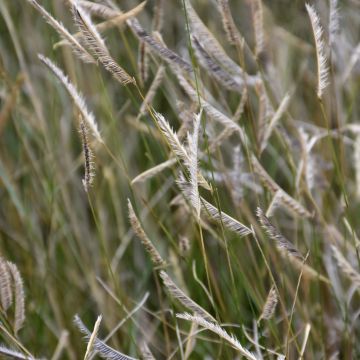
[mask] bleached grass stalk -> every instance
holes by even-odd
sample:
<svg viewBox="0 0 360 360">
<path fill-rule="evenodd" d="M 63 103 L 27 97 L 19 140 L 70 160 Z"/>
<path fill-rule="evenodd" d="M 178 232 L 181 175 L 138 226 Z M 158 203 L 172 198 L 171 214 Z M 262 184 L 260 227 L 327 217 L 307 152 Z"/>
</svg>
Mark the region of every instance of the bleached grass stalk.
<svg viewBox="0 0 360 360">
<path fill-rule="evenodd" d="M 260 150 L 262 152 L 266 147 L 268 143 L 268 141 L 274 129 L 281 118 L 286 111 L 288 107 L 290 100 L 290 95 L 286 94 L 282 100 L 278 108 L 275 113 L 272 117 L 269 123 L 265 128 L 265 132 L 264 133 Z"/>
<path fill-rule="evenodd" d="M 103 39 L 88 15 L 75 1 L 72 8 L 75 22 L 78 28 L 82 34 L 85 43 L 87 47 L 102 64 L 106 70 L 110 72 L 118 82 L 119 82 L 123 85 L 126 85 L 130 83 L 135 83 L 134 78 L 131 78 L 129 74 L 112 58 L 107 48 Z"/>
<path fill-rule="evenodd" d="M 199 305 L 195 302 L 182 291 L 173 281 L 165 271 L 161 271 L 160 276 L 162 279 L 164 285 L 174 299 L 178 300 L 182 305 L 196 314 L 207 320 L 213 322 L 217 322 L 211 314 L 210 314 Z"/>
<path fill-rule="evenodd" d="M 95 63 L 95 61 L 91 54 L 87 51 L 73 35 L 66 29 L 62 23 L 57 20 L 39 4 L 34 0 L 27 0 L 44 18 L 50 26 L 52 26 L 63 39 L 67 41 L 75 55 L 85 62 L 88 63 Z"/>
<path fill-rule="evenodd" d="M 152 102 L 164 78 L 165 72 L 165 67 L 161 64 L 158 69 L 150 87 L 143 101 L 139 110 L 139 114 L 138 114 L 137 118 L 139 118 L 144 115 L 148 108 Z"/>
<path fill-rule="evenodd" d="M 25 296 L 24 289 L 23 280 L 19 271 L 17 267 L 14 263 L 8 261 L 7 266 L 11 275 L 12 279 L 13 286 L 14 292 L 14 303 L 15 301 L 14 318 L 13 328 L 15 336 L 23 326 L 26 317 L 25 314 Z"/>
<path fill-rule="evenodd" d="M 84 121 L 86 122 L 93 134 L 96 139 L 101 143 L 103 143 L 103 140 L 98 129 L 98 125 L 97 124 L 94 116 L 87 108 L 84 100 L 82 95 L 78 92 L 74 85 L 69 81 L 68 77 L 64 74 L 62 70 L 55 65 L 50 59 L 40 54 L 38 54 L 39 59 L 47 66 L 64 86 L 67 91 L 78 109 L 83 117 Z"/>
<path fill-rule="evenodd" d="M 279 204 L 281 196 L 281 189 L 274 194 L 272 199 L 269 205 L 265 215 L 268 217 L 271 217 L 277 208 L 278 208 L 280 204 Z"/>
<path fill-rule="evenodd" d="M 102 316 L 100 314 L 97 319 L 94 326 L 93 332 L 92 332 L 88 342 L 86 352 L 84 358 L 84 360 L 89 360 L 93 351 L 95 341 L 98 336 L 98 333 L 101 321 L 102 320 Z"/>
<path fill-rule="evenodd" d="M 176 158 L 170 158 L 170 159 L 155 166 L 143 172 L 135 177 L 131 182 L 131 184 L 140 183 L 142 183 L 152 178 L 161 172 L 165 169 L 169 168 L 175 164 L 176 164 L 177 160 Z"/>
<path fill-rule="evenodd" d="M 323 38 L 323 30 L 321 26 L 319 17 L 312 5 L 305 4 L 311 23 L 314 37 L 315 41 L 317 61 L 317 72 L 318 76 L 317 95 L 319 99 L 322 99 L 324 89 L 326 88 L 329 83 L 329 71 L 327 63 L 327 59 L 325 53 L 325 44 Z"/>
<path fill-rule="evenodd" d="M 311 324 L 309 323 L 307 323 L 305 328 L 304 337 L 301 348 L 300 355 L 299 359 L 302 359 L 305 352 L 306 345 L 308 341 L 309 336 L 311 329 Z"/>
<path fill-rule="evenodd" d="M 227 229 L 237 234 L 242 237 L 247 235 L 253 233 L 251 229 L 238 221 L 227 214 L 221 211 L 217 208 L 205 200 L 206 199 L 201 198 L 201 203 L 204 208 L 206 214 L 208 214 L 212 218 L 223 225 Z"/>
<path fill-rule="evenodd" d="M 142 12 L 147 2 L 148 1 L 144 1 L 139 4 L 130 10 L 124 13 L 120 12 L 116 12 L 118 14 L 111 18 L 106 21 L 99 24 L 95 25 L 96 29 L 100 32 L 102 32 L 116 26 L 120 26 L 129 21 L 137 16 Z"/>
<path fill-rule="evenodd" d="M 140 222 L 136 215 L 130 200 L 128 198 L 128 206 L 129 218 L 132 228 L 134 232 L 139 238 L 143 245 L 145 249 L 149 254 L 152 261 L 154 265 L 160 267 L 164 267 L 166 264 L 162 257 L 146 234 L 142 227 Z"/>
<path fill-rule="evenodd" d="M 269 292 L 266 300 L 261 314 L 258 320 L 258 324 L 262 319 L 267 320 L 268 320 L 272 318 L 275 312 L 276 307 L 278 302 L 278 295 L 275 286 L 272 286 L 272 287 Z"/>
<path fill-rule="evenodd" d="M 201 206 L 198 185 L 198 141 L 202 111 L 198 114 L 194 116 L 194 127 L 192 135 L 188 133 L 187 140 L 188 138 L 188 152 L 190 160 L 188 164 L 188 169 L 190 176 L 190 186 L 191 184 L 190 199 L 191 203 L 195 210 L 198 220 L 200 217 Z"/>
<path fill-rule="evenodd" d="M 337 262 L 339 268 L 346 277 L 359 289 L 360 289 L 360 273 L 357 272 L 342 254 L 336 246 L 332 245 L 331 247 L 333 254 L 334 257 Z"/>
<path fill-rule="evenodd" d="M 253 360 L 257 360 L 254 354 L 249 351 L 243 347 L 236 337 L 227 333 L 223 328 L 221 328 L 219 324 L 208 321 L 202 317 L 194 315 L 187 313 L 181 314 L 176 314 L 176 317 L 182 319 L 189 321 L 198 325 L 218 335 L 218 336 L 226 341 L 243 356 L 248 359 Z"/>
<path fill-rule="evenodd" d="M 67 348 L 69 344 L 69 331 L 65 330 L 62 330 L 58 340 L 57 345 L 55 349 L 51 358 L 51 360 L 61 360 L 64 352 Z"/>
<path fill-rule="evenodd" d="M 93 341 L 93 348 L 98 354 L 100 356 L 105 359 L 118 360 L 136 360 L 136 359 L 123 354 L 108 346 L 103 341 L 96 337 L 95 337 Z M 77 326 L 80 332 L 84 334 L 84 338 L 88 343 L 92 334 L 86 327 L 81 320 L 78 315 L 75 315 L 74 320 L 75 325 Z"/>
</svg>

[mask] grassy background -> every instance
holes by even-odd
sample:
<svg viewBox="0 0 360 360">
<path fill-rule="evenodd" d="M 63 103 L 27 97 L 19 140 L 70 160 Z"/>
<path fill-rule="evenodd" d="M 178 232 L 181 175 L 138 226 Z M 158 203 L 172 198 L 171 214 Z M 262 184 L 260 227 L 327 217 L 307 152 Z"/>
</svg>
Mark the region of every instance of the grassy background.
<svg viewBox="0 0 360 360">
<path fill-rule="evenodd" d="M 296 182 L 298 165 L 303 157 L 299 129 L 301 125 L 309 135 L 341 128 L 359 121 L 359 60 L 345 81 L 341 80 L 359 41 L 360 10 L 357 1 L 340 1 L 340 32 L 330 54 L 330 83 L 323 100 L 324 118 L 316 93 L 316 57 L 311 26 L 303 1 L 263 1 L 266 52 L 257 62 L 249 52 L 245 57 L 246 69 L 252 74 L 260 71 L 266 87 L 266 93 L 275 110 L 286 92 L 291 92 L 290 104 L 261 159 L 263 166 L 280 186 L 316 215 L 316 220 L 295 217 L 282 207 L 275 211 L 274 222 L 288 239 L 304 254 L 309 253 L 307 263 L 330 280 L 329 284 L 303 277 L 296 292 L 300 272 L 282 258 L 260 228 L 255 216 L 256 207 L 268 208 L 273 196 L 255 177 L 249 180 L 261 189 L 257 192 L 238 181 L 244 171 L 252 177 L 244 147 L 244 163 L 238 174 L 230 175 L 236 145 L 241 143 L 235 133 L 216 149 L 209 162 L 207 158 L 200 162 L 204 173 L 223 174 L 225 182 L 212 182 L 223 210 L 246 224 L 254 224 L 263 256 L 253 236 L 240 238 L 205 218 L 207 226 L 202 230 L 209 265 L 211 300 L 202 287 L 208 288 L 199 228 L 196 219 L 184 206 L 175 206 L 170 203 L 180 192 L 175 182 L 178 165 L 164 171 L 145 183 L 131 185 L 131 178 L 170 157 L 169 148 L 148 113 L 137 120 L 141 98 L 134 87 L 121 85 L 99 66 L 82 64 L 66 47 L 54 49 L 59 36 L 25 0 L 1 0 L 0 7 L 0 241 L 1 256 L 17 264 L 25 283 L 27 320 L 18 338 L 35 356 L 51 358 L 60 340 L 68 333 L 60 358 L 82 359 L 86 347 L 72 321 L 76 312 L 91 329 L 98 313 L 104 315 L 99 337 L 105 337 L 149 291 L 149 296 L 144 306 L 111 337 L 109 344 L 124 353 L 139 358 L 139 345 L 145 338 L 156 358 L 183 358 L 178 338 L 185 340 L 189 325 L 175 318 L 174 313 L 185 309 L 164 291 L 159 277 L 141 243 L 132 233 L 127 216 L 127 198 L 131 199 L 148 235 L 169 264 L 168 271 L 179 286 L 221 322 L 234 325 L 230 329 L 244 345 L 254 351 L 254 347 L 246 337 L 244 329 L 252 336 L 254 322 L 259 316 L 272 282 L 269 269 L 278 287 L 281 301 L 272 320 L 260 324 L 258 331 L 260 344 L 296 359 L 299 355 L 306 324 L 312 325 L 304 359 L 326 359 L 337 353 L 342 360 L 359 357 L 359 288 L 339 272 L 329 248 L 330 243 L 337 244 L 359 274 L 359 263 L 354 239 L 360 230 L 357 161 L 354 150 L 358 135 L 354 132 L 339 132 L 337 137 L 326 136 L 314 147 L 314 187 L 309 191 L 305 171 Z M 39 52 L 55 61 L 83 93 L 89 107 L 95 114 L 107 148 L 93 142 L 96 173 L 94 185 L 87 195 L 82 186 L 83 156 L 77 126 L 77 112 L 63 87 L 36 57 Z M 171 70 L 166 67 L 166 75 L 151 105 L 163 114 L 177 131 L 190 111 L 197 112 L 197 102 L 185 94 Z M 165 1 L 162 35 L 166 45 L 185 58 L 189 58 L 185 14 L 180 1 Z M 129 27 L 109 29 L 104 35 L 112 56 L 138 81 L 138 42 Z M 224 89 L 203 69 L 196 66 L 201 91 L 210 90 L 219 109 L 231 115 L 239 104 L 241 94 Z M 195 9 L 232 58 L 239 63 L 237 49 L 228 43 L 215 2 L 193 1 Z M 200 332 L 190 359 L 233 359 L 237 352 L 207 332 Z M 239 123 L 246 129 L 251 142 L 249 152 L 260 154 L 256 138 L 259 127 L 260 105 L 258 92 L 252 89 Z M 254 49 L 254 33 L 250 1 L 230 1 L 234 19 L 250 48 Z M 40 1 L 42 5 L 68 28 L 76 31 L 66 1 Z M 156 1 L 149 1 L 138 19 L 145 28 L 151 29 Z M 154 53 L 150 58 L 149 80 L 139 87 L 145 95 L 162 60 Z M 315 1 L 327 38 L 329 3 L 325 1 Z M 208 142 L 218 135 L 222 129 L 206 117 Z M 183 254 L 178 244 L 182 236 L 189 240 L 190 250 Z M 122 9 L 131 9 L 138 1 L 118 1 Z M 201 190 L 201 194 L 214 204 L 217 195 Z M 205 151 L 206 142 L 202 133 L 199 147 Z M 0 334 L 4 343 L 14 346 L 5 335 Z M 242 191 L 240 199 L 233 195 L 234 191 Z M 272 358 L 271 354 L 264 352 L 264 358 Z M 343 223 L 348 220 L 352 232 Z"/>
</svg>

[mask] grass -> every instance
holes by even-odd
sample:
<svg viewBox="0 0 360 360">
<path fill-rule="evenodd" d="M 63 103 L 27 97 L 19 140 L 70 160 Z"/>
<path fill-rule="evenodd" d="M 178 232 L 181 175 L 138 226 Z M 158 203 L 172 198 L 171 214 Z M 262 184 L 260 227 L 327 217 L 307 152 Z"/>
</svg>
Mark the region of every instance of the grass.
<svg viewBox="0 0 360 360">
<path fill-rule="evenodd" d="M 319 0 L 307 4 L 303 1 L 164 1 L 74 1 L 4 0 L 0 3 L 0 250 L 0 354 L 6 358 L 91 359 L 98 357 L 113 359 L 242 359 L 354 359 L 359 357 L 360 258 L 359 253 L 360 173 L 359 82 L 359 6 L 356 1 Z"/>
</svg>

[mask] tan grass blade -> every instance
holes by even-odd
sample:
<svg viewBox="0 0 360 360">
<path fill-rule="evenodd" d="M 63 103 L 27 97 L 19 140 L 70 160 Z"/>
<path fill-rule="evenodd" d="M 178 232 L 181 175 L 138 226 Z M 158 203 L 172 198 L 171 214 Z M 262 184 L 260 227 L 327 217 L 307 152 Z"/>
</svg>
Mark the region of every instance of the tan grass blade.
<svg viewBox="0 0 360 360">
<path fill-rule="evenodd" d="M 301 348 L 300 355 L 300 359 L 303 359 L 303 357 L 305 350 L 306 346 L 309 336 L 311 328 L 311 327 L 310 323 L 307 323 L 305 329 L 304 337 L 303 342 Z"/>
<path fill-rule="evenodd" d="M 164 78 L 165 72 L 165 67 L 161 64 L 158 69 L 154 79 L 143 101 L 139 110 L 139 113 L 137 117 L 138 119 L 142 116 L 143 116 L 150 106 Z"/>
<path fill-rule="evenodd" d="M 290 95 L 286 94 L 282 100 L 278 108 L 268 124 L 265 129 L 260 149 L 261 153 L 266 147 L 268 143 L 268 141 L 274 129 L 281 118 L 285 112 L 286 112 L 290 102 Z"/>
<path fill-rule="evenodd" d="M 122 25 L 123 24 L 129 20 L 137 16 L 142 12 L 146 5 L 147 1 L 143 1 L 132 9 L 124 13 L 121 13 L 110 19 L 97 25 L 96 26 L 97 30 L 101 32 L 105 31 L 113 27 Z"/>
<path fill-rule="evenodd" d="M 164 170 L 176 164 L 177 160 L 176 158 L 172 158 L 170 159 L 165 161 L 151 168 L 136 176 L 131 182 L 131 184 L 140 183 L 142 183 L 152 178 Z"/>
<path fill-rule="evenodd" d="M 84 360 L 89 360 L 91 357 L 93 350 L 95 341 L 98 335 L 98 333 L 100 325 L 102 318 L 101 314 L 97 319 L 95 323 L 93 331 L 88 342 L 86 352 L 84 358 Z"/>
</svg>

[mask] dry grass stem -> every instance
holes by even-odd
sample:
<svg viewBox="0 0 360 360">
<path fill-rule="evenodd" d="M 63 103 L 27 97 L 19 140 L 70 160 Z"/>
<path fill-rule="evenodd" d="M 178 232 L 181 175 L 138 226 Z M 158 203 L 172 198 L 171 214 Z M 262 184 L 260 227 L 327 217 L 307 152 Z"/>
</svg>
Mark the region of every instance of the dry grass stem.
<svg viewBox="0 0 360 360">
<path fill-rule="evenodd" d="M 128 205 L 129 219 L 133 230 L 136 235 L 141 241 L 145 249 L 149 254 L 151 259 L 155 266 L 164 267 L 166 264 L 157 250 L 153 244 L 144 231 L 141 225 L 139 220 L 136 215 L 129 199 L 128 200 Z"/>
</svg>

